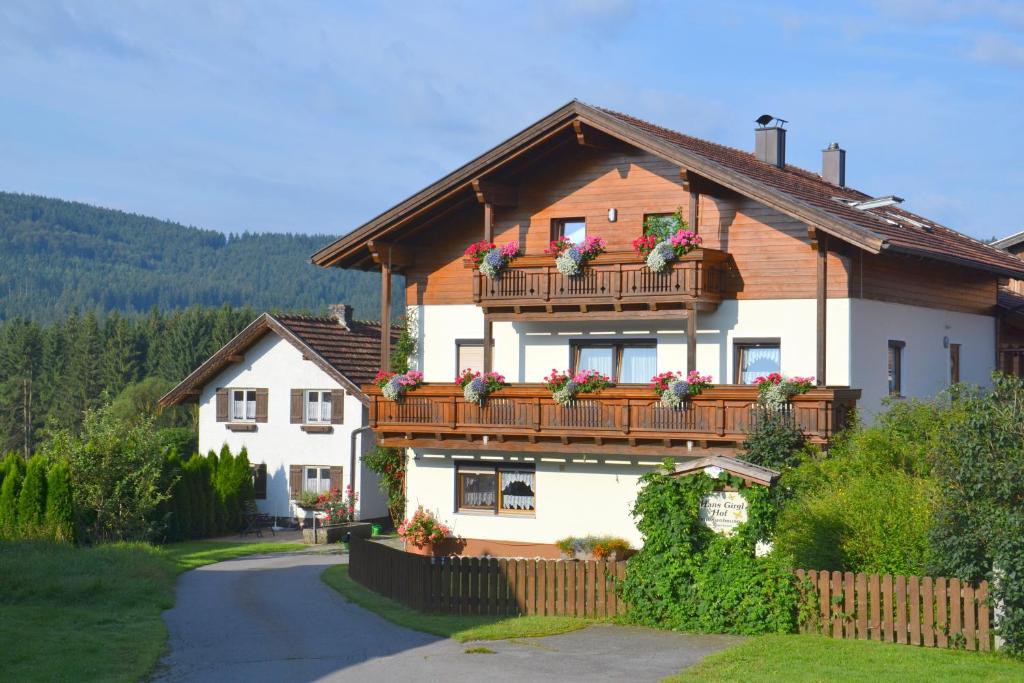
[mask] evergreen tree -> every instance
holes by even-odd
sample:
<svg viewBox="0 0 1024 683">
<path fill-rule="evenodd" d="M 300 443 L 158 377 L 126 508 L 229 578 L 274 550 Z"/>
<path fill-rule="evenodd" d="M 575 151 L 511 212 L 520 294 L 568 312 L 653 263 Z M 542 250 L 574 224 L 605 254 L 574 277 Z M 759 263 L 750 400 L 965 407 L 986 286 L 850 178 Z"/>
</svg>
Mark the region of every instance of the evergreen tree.
<svg viewBox="0 0 1024 683">
<path fill-rule="evenodd" d="M 75 531 L 73 497 L 70 471 L 67 464 L 63 462 L 57 462 L 50 469 L 47 476 L 47 484 L 45 520 L 45 525 L 49 536 L 57 541 L 74 543 L 75 539 Z"/>
<path fill-rule="evenodd" d="M 108 319 L 104 327 L 105 345 L 102 362 L 102 380 L 104 388 L 112 397 L 122 391 L 126 385 L 136 382 L 139 378 L 139 343 L 137 331 L 115 310 Z"/>
<path fill-rule="evenodd" d="M 216 490 L 222 501 L 225 509 L 225 518 L 226 530 L 232 532 L 240 529 L 241 521 L 241 513 L 240 502 L 237 495 L 235 480 L 235 459 L 226 442 L 222 447 L 219 455 L 218 470 L 218 478 L 216 484 Z"/>
<path fill-rule="evenodd" d="M 33 457 L 28 461 L 26 474 L 19 494 L 17 520 L 20 536 L 28 538 L 42 535 L 46 506 L 47 462 L 39 455 Z"/>
<path fill-rule="evenodd" d="M 0 487 L 0 538 L 16 538 L 18 534 L 18 500 L 24 475 L 24 467 L 22 459 L 19 457 L 14 459 L 10 459 L 2 487 Z"/>
</svg>

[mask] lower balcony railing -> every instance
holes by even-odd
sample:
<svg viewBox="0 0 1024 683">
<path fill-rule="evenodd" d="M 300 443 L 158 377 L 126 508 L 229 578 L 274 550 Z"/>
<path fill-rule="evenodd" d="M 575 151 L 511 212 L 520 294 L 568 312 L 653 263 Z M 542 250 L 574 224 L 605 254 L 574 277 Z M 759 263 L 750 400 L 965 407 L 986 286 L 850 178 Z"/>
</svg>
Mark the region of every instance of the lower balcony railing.
<svg viewBox="0 0 1024 683">
<path fill-rule="evenodd" d="M 424 384 L 397 401 L 386 400 L 375 386 L 363 387 L 370 397 L 370 423 L 381 445 L 462 449 L 642 453 L 665 453 L 675 447 L 739 446 L 761 412 L 756 406 L 757 390 L 753 386 L 723 385 L 706 390 L 681 409 L 664 408 L 648 386 L 617 386 L 594 394 L 580 394 L 572 404 L 564 407 L 554 402 L 549 391 L 541 384 L 518 384 L 507 386 L 486 398 L 482 406 L 465 401 L 461 388 L 454 384 Z M 795 397 L 785 411 L 811 442 L 824 445 L 850 421 L 861 390 L 841 387 L 822 387 Z"/>
</svg>

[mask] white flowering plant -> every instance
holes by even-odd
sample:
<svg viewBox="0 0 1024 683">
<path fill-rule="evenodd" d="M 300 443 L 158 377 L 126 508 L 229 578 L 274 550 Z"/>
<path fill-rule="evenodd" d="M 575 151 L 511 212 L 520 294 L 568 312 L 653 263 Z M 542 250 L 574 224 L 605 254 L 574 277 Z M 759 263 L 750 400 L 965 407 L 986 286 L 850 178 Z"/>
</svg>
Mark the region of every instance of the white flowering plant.
<svg viewBox="0 0 1024 683">
<path fill-rule="evenodd" d="M 405 373 L 394 373 L 381 370 L 376 375 L 373 381 L 381 390 L 383 396 L 390 401 L 398 401 L 409 389 L 414 389 L 422 384 L 423 378 L 423 373 L 416 370 L 410 370 Z"/>
<path fill-rule="evenodd" d="M 496 372 L 480 373 L 482 372 L 467 369 L 462 371 L 456 379 L 456 383 L 463 389 L 464 397 L 467 401 L 481 406 L 487 396 L 505 386 L 506 380 L 504 376 Z"/>
<path fill-rule="evenodd" d="M 789 403 L 793 396 L 799 395 L 808 392 L 814 385 L 815 377 L 799 377 L 785 378 L 779 373 L 770 373 L 769 375 L 757 377 L 754 382 L 758 390 L 758 403 L 769 410 L 781 410 Z"/>
<path fill-rule="evenodd" d="M 650 386 L 659 397 L 662 406 L 675 409 L 684 407 L 689 399 L 712 387 L 711 376 L 700 375 L 698 371 L 694 370 L 685 375 L 681 372 L 663 372 L 651 378 Z"/>
<path fill-rule="evenodd" d="M 612 385 L 609 377 L 595 370 L 580 370 L 573 374 L 552 369 L 550 375 L 544 378 L 544 382 L 547 389 L 552 392 L 552 399 L 561 406 L 569 405 L 578 393 L 591 393 L 599 391 Z"/>
<path fill-rule="evenodd" d="M 572 277 L 579 275 L 588 261 L 606 251 L 606 243 L 603 238 L 595 236 L 585 238 L 581 244 L 577 245 L 565 237 L 561 237 L 551 242 L 544 253 L 555 256 L 556 267 L 561 274 Z"/>
</svg>

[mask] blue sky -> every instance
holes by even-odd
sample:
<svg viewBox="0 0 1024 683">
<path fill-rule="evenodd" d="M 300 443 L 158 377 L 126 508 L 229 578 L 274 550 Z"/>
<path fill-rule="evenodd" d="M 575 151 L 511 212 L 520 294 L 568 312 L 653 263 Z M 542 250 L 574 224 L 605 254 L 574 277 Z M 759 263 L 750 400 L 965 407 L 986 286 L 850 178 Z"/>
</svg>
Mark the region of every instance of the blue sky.
<svg viewBox="0 0 1024 683">
<path fill-rule="evenodd" d="M 575 97 L 733 146 L 752 148 L 754 118 L 765 111 L 790 120 L 789 160 L 817 171 L 822 148 L 835 139 L 848 150 L 848 183 L 874 195 L 899 194 L 909 208 L 981 238 L 1024 229 L 1016 203 L 1024 188 L 1024 2 L 897 0 L 875 3 L 773 2 L 697 3 L 618 0 L 523 2 L 197 2 L 4 0 L 0 13 L 0 189 L 80 200 L 229 232 L 248 230 L 342 234 Z"/>
</svg>

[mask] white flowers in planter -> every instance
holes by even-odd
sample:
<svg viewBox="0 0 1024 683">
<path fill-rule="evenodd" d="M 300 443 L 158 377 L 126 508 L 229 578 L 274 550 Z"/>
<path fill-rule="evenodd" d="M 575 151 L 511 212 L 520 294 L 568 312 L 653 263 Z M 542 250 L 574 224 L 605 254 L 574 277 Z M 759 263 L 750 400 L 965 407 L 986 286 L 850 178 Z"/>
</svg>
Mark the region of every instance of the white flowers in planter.
<svg viewBox="0 0 1024 683">
<path fill-rule="evenodd" d="M 665 270 L 669 262 L 676 259 L 676 252 L 668 242 L 660 242 L 653 248 L 647 256 L 646 261 L 647 266 L 652 272 L 659 273 Z"/>
</svg>

